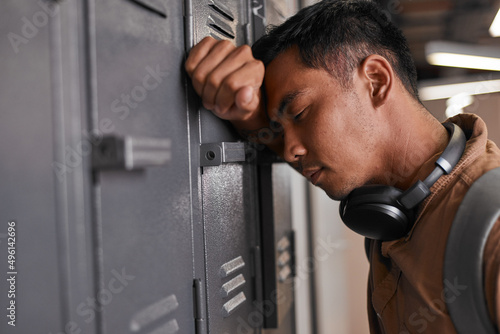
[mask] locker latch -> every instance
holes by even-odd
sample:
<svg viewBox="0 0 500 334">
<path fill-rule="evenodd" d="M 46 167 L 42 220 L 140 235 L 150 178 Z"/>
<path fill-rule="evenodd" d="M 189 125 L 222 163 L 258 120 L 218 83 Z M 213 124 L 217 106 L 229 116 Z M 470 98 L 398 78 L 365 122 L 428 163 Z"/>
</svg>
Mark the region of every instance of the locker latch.
<svg viewBox="0 0 500 334">
<path fill-rule="evenodd" d="M 218 166 L 224 163 L 239 162 L 244 162 L 246 159 L 246 148 L 244 142 L 219 142 L 221 143 L 216 143 L 200 144 L 200 166 L 204 167 L 207 166 Z"/>
<path fill-rule="evenodd" d="M 110 136 L 105 136 L 93 147 L 92 154 L 92 165 L 93 169 L 98 169 L 133 170 L 147 168 L 145 167 L 160 166 L 166 164 L 171 160 L 171 140 L 167 138 L 126 137 Z"/>
</svg>

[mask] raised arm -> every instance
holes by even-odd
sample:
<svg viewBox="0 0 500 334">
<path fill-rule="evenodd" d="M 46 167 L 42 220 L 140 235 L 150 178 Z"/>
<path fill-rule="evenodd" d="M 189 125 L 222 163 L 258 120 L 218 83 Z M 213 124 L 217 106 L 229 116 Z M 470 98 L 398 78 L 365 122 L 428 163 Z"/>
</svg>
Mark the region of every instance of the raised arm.
<svg viewBox="0 0 500 334">
<path fill-rule="evenodd" d="M 251 48 L 247 45 L 236 47 L 228 41 L 218 41 L 210 37 L 206 37 L 191 50 L 185 64 L 185 68 L 192 81 L 193 87 L 202 100 L 203 106 L 222 119 L 230 121 L 240 134 L 249 141 L 265 144 L 279 154 L 281 150 L 279 131 L 271 127 L 266 111 L 261 89 L 264 78 L 265 70 L 263 63 L 253 57 Z"/>
</svg>

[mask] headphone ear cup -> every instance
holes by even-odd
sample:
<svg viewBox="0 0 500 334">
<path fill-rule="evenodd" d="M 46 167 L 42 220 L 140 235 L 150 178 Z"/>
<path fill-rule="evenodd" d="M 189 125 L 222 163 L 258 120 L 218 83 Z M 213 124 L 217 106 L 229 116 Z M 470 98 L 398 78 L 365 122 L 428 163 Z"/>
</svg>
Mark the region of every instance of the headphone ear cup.
<svg viewBox="0 0 500 334">
<path fill-rule="evenodd" d="M 340 204 L 339 208 L 341 217 L 346 226 L 352 230 L 370 239 L 381 240 L 385 241 L 398 239 L 406 235 L 412 227 L 414 218 L 414 212 L 405 208 L 398 202 L 398 197 L 402 195 L 402 191 L 393 187 L 378 185 L 370 185 L 361 187 L 353 190 Z"/>
</svg>

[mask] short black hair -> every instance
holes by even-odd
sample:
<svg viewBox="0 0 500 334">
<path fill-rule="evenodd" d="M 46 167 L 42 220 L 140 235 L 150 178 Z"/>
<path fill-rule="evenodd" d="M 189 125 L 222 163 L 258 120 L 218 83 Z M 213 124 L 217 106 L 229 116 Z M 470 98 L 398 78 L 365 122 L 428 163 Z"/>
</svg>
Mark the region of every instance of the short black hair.
<svg viewBox="0 0 500 334">
<path fill-rule="evenodd" d="M 417 74 L 413 59 L 405 37 L 402 33 L 388 18 L 377 4 L 369 0 L 324 0 L 303 9 L 279 26 L 271 26 L 265 35 L 255 42 L 252 48 L 254 57 L 263 61 L 266 67 L 274 58 L 294 45 L 298 46 L 301 58 L 305 65 L 314 68 L 321 68 L 327 71 L 337 79 L 343 87 L 349 87 L 351 80 L 350 74 L 367 57 L 372 54 L 377 54 L 387 59 L 409 93 L 418 101 Z"/>
</svg>

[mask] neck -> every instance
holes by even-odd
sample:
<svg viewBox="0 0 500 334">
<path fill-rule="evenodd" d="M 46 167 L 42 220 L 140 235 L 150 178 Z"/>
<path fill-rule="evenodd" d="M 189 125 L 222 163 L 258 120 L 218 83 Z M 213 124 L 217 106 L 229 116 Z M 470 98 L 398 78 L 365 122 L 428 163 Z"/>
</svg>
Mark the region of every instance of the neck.
<svg viewBox="0 0 500 334">
<path fill-rule="evenodd" d="M 441 123 L 426 111 L 424 107 L 420 106 L 412 106 L 414 110 L 404 109 L 398 109 L 396 112 L 404 111 L 404 116 L 392 117 L 393 120 L 404 120 L 403 122 L 394 121 L 391 127 L 393 130 L 389 139 L 392 145 L 388 156 L 386 170 L 389 174 L 386 178 L 385 183 L 403 190 L 407 189 L 415 182 L 417 178 L 424 178 L 431 173 L 434 168 L 434 164 L 427 164 L 424 168 L 423 165 L 430 160 L 437 160 L 437 154 L 443 151 L 447 145 L 449 138 L 447 130 L 443 127 Z"/>
</svg>

